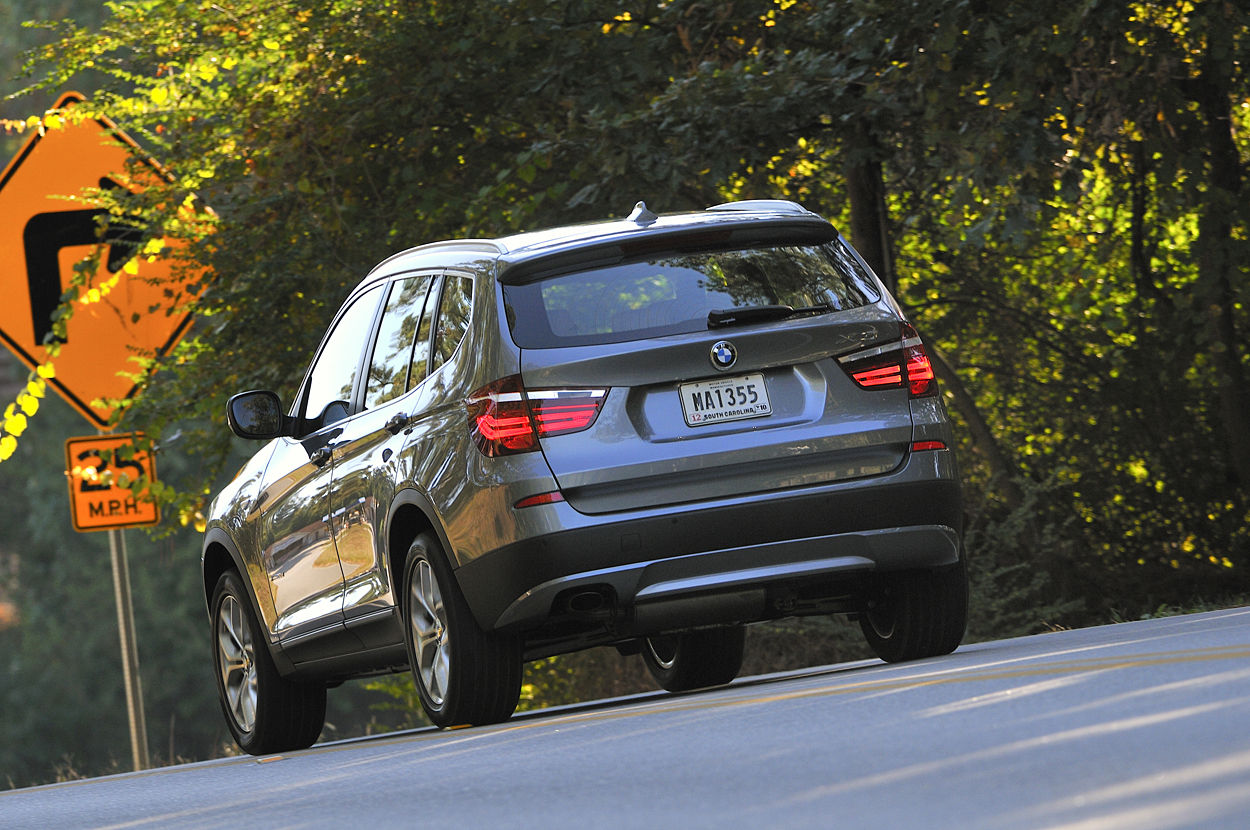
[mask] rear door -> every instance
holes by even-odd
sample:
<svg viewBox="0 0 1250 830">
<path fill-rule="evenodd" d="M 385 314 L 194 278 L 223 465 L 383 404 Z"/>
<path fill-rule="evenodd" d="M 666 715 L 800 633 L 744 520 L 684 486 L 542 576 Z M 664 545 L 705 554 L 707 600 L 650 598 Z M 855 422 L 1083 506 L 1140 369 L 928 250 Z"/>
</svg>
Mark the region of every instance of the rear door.
<svg viewBox="0 0 1250 830">
<path fill-rule="evenodd" d="M 542 438 L 542 449 L 567 500 L 580 511 L 597 513 L 700 500 L 879 475 L 897 468 L 906 455 L 912 429 L 907 389 L 870 390 L 858 387 L 832 356 L 899 336 L 899 320 L 881 300 L 877 283 L 861 269 L 842 242 L 821 246 L 673 256 L 555 277 L 504 290 L 521 323 L 513 328 L 522 350 L 522 378 L 531 398 L 548 389 L 611 387 L 596 421 L 588 431 Z M 783 305 L 801 310 L 783 319 Z"/>
<path fill-rule="evenodd" d="M 342 435 L 335 441 L 333 496 L 334 535 L 345 583 L 343 608 L 346 624 L 368 648 L 402 641 L 402 629 L 390 619 L 390 612 L 397 604 L 396 591 L 386 567 L 387 544 L 382 529 L 394 493 L 404 434 L 415 414 L 416 395 L 406 394 L 423 382 L 427 368 L 433 300 L 426 301 L 435 275 L 417 273 L 391 282 L 381 321 L 371 352 L 363 392 L 362 411 L 344 423 Z"/>
</svg>

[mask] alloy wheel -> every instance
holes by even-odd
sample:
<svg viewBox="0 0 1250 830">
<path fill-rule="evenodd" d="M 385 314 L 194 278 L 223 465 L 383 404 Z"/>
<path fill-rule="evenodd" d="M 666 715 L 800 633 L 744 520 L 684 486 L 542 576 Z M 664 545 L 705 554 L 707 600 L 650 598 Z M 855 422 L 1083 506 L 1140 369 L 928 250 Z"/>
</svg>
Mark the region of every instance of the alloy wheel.
<svg viewBox="0 0 1250 830">
<path fill-rule="evenodd" d="M 257 672 L 252 634 L 243 606 L 234 596 L 227 595 L 220 604 L 216 624 L 217 647 L 219 671 L 229 710 L 239 729 L 245 732 L 251 732 L 255 725 L 257 702 Z"/>
<path fill-rule="evenodd" d="M 440 588 L 428 561 L 422 559 L 416 563 L 413 578 L 410 583 L 409 614 L 416 654 L 418 675 L 431 702 L 437 707 L 441 707 L 446 697 L 450 671 L 450 639 L 447 623 L 447 615 Z"/>
</svg>

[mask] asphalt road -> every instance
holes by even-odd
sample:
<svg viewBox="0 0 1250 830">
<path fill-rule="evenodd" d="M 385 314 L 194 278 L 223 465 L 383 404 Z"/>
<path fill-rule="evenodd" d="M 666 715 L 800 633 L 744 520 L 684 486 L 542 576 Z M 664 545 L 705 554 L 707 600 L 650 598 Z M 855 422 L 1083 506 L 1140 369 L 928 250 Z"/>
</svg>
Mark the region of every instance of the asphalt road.
<svg viewBox="0 0 1250 830">
<path fill-rule="evenodd" d="M 896 666 L 869 661 L 737 682 L 728 688 L 678 696 L 655 694 L 516 717 L 506 725 L 443 732 L 425 730 L 324 745 L 283 757 L 235 758 L 0 794 L 0 828 L 309 828 L 313 827 L 564 828 L 1058 828 L 1146 830 L 1186 827 L 1250 829 L 1250 608 L 965 646 L 949 657 Z"/>
</svg>

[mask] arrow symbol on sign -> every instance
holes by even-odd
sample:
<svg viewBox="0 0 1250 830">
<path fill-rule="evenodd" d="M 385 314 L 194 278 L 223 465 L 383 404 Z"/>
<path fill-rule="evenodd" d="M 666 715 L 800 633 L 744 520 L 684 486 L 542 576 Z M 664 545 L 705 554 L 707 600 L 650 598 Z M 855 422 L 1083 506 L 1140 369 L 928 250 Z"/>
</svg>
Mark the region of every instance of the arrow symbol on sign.
<svg viewBox="0 0 1250 830">
<path fill-rule="evenodd" d="M 24 228 L 23 237 L 35 341 L 42 343 L 52 330 L 52 316 L 61 302 L 62 288 L 59 261 L 59 251 L 66 247 L 104 243 L 109 245 L 106 270 L 114 274 L 136 253 L 142 230 L 133 226 L 106 226 L 102 240 L 99 232 L 102 221 L 107 221 L 108 211 L 101 208 L 41 213 L 31 217 Z M 101 188 L 110 189 L 120 186 L 104 177 L 100 182 Z"/>
</svg>

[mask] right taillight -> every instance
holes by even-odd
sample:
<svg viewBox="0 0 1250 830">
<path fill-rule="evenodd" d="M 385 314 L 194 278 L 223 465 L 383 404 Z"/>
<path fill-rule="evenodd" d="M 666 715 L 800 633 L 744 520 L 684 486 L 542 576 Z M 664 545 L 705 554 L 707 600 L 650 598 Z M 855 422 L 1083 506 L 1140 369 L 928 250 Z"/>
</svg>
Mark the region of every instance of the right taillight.
<svg viewBox="0 0 1250 830">
<path fill-rule="evenodd" d="M 470 429 L 474 443 L 483 454 L 490 457 L 534 451 L 539 448 L 539 438 L 576 432 L 589 428 L 594 422 L 607 394 L 608 389 L 542 389 L 526 390 L 519 375 L 512 375 L 493 382 L 472 393 L 466 400 Z"/>
<path fill-rule="evenodd" d="M 910 323 L 902 323 L 901 328 L 901 341 L 839 358 L 839 362 L 855 382 L 862 388 L 875 390 L 892 389 L 907 387 L 912 397 L 934 395 L 938 391 L 930 359 L 915 328 Z"/>
</svg>

